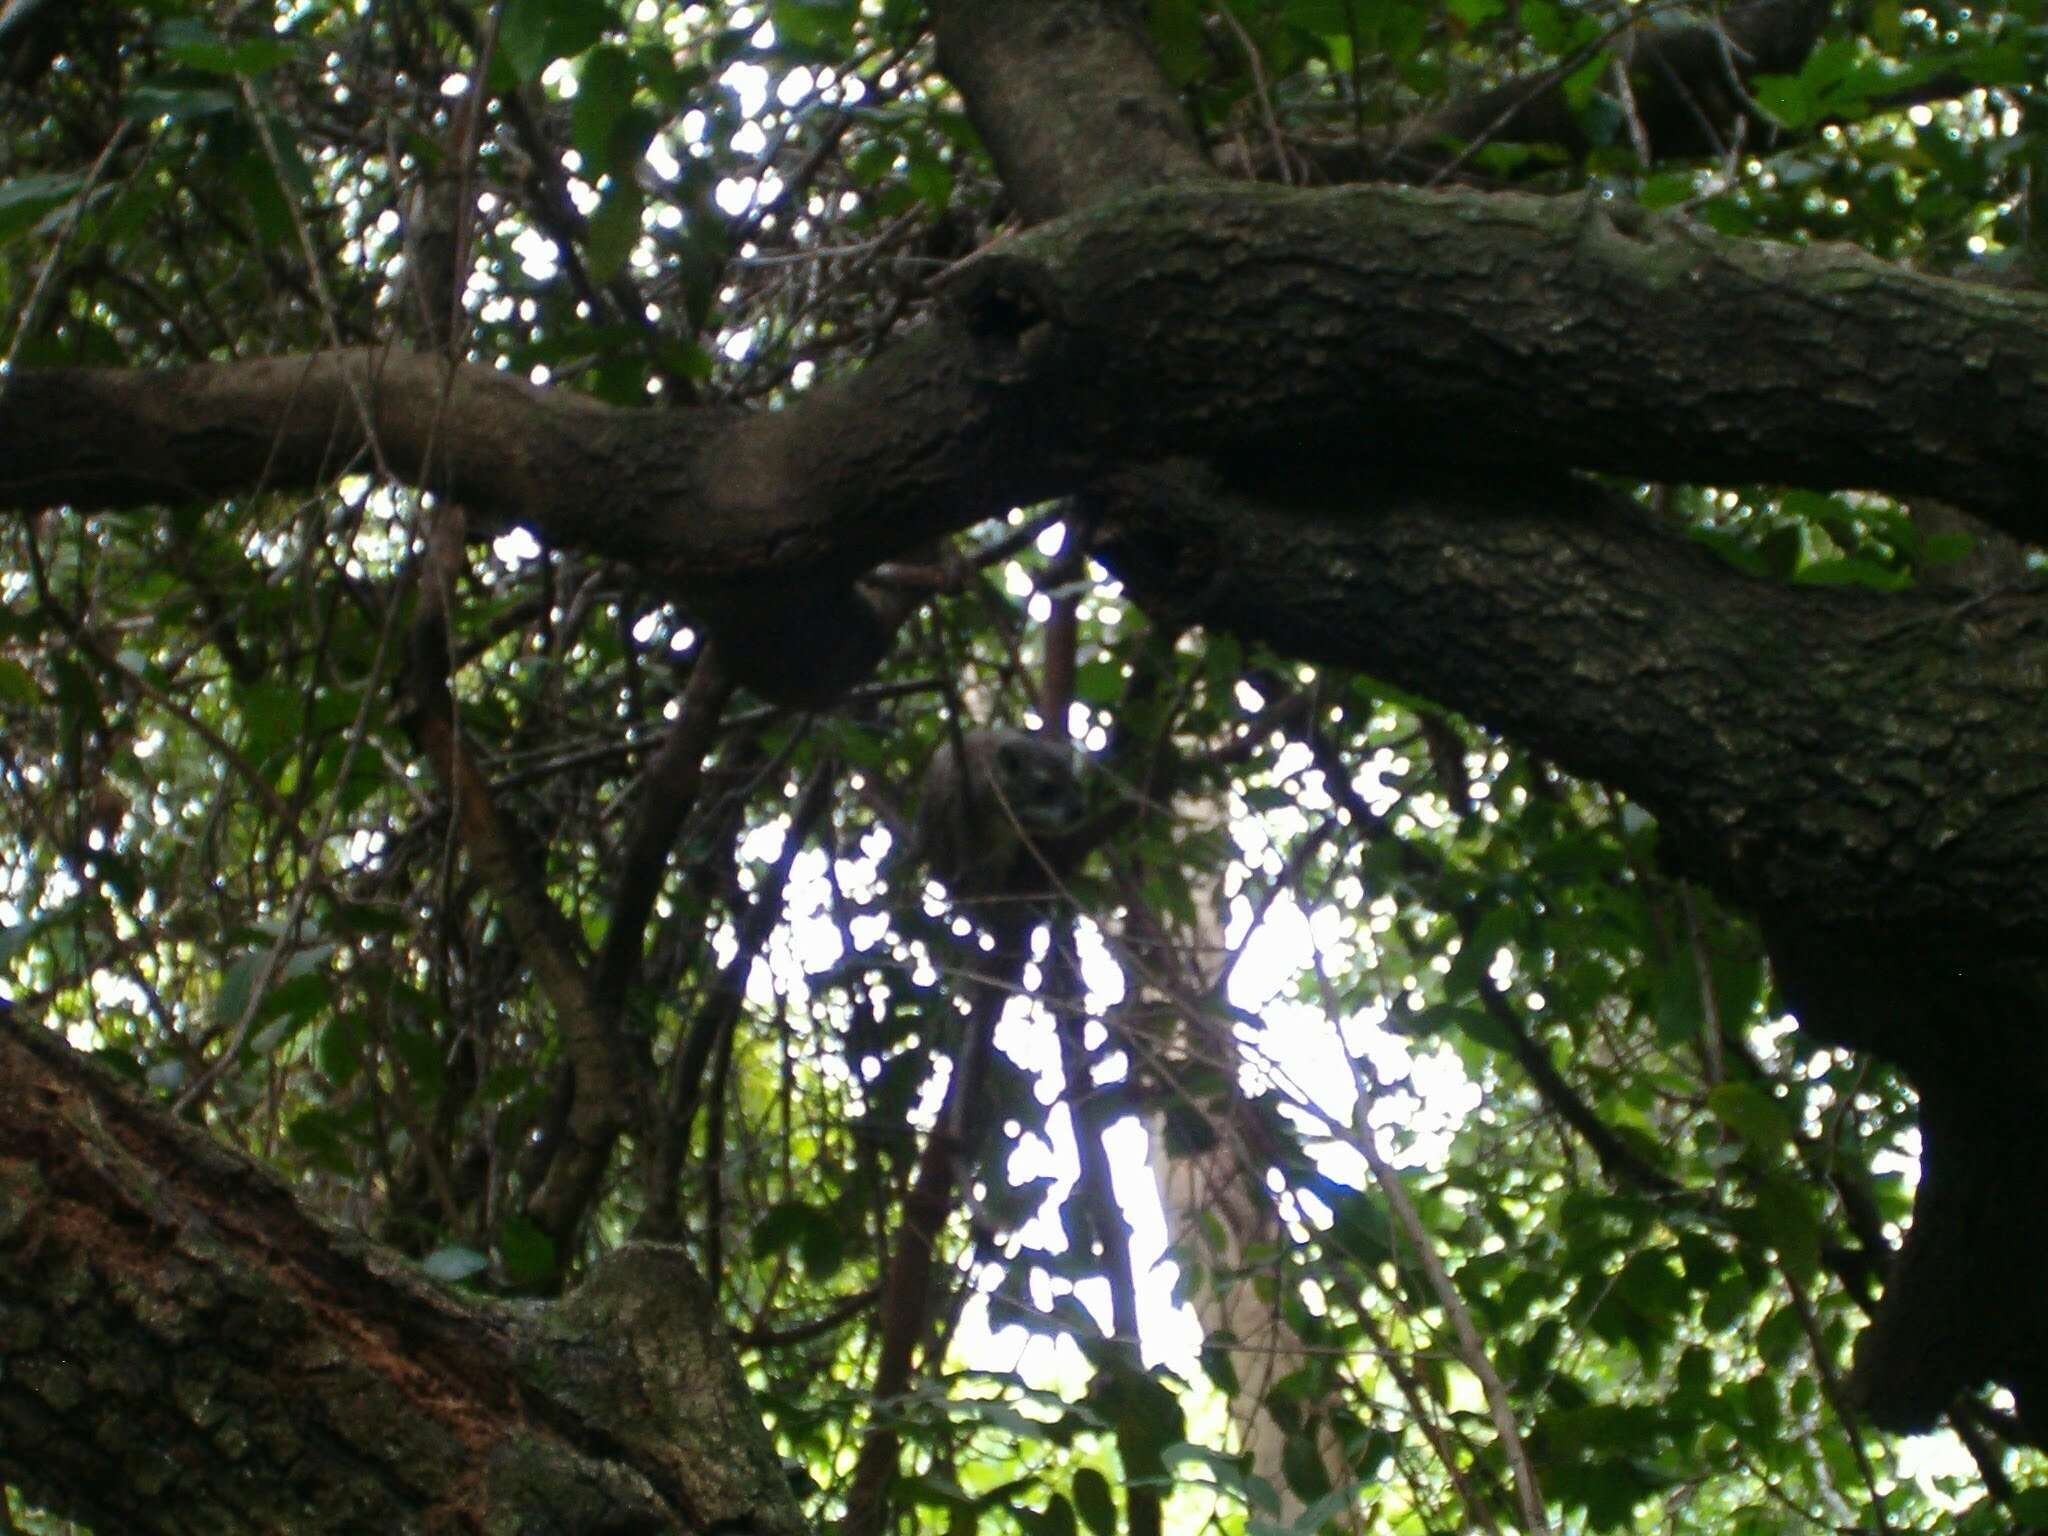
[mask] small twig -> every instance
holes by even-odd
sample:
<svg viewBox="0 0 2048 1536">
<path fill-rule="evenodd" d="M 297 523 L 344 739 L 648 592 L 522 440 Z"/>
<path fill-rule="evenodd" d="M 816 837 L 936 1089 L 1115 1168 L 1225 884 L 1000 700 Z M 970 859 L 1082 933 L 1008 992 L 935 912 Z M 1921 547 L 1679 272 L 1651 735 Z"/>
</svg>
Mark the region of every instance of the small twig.
<svg viewBox="0 0 2048 1536">
<path fill-rule="evenodd" d="M 1680 880 L 1677 887 L 1680 906 L 1686 924 L 1689 954 L 1694 965 L 1701 1006 L 1701 1049 L 1707 1082 L 1711 1085 L 1720 1085 L 1725 1076 L 1722 1028 L 1707 942 L 1689 883 Z"/>
<path fill-rule="evenodd" d="M 347 349 L 339 324 L 339 307 L 335 300 L 285 162 L 250 79 L 240 79 L 240 91 L 292 221 L 308 270 L 308 277 L 333 349 L 338 353 Z M 344 384 L 357 411 L 370 452 L 381 476 L 395 479 L 383 454 L 374 414 L 357 369 L 347 368 L 340 370 Z"/>
<path fill-rule="evenodd" d="M 1845 1431 L 1868 1494 L 1877 1536 L 1889 1536 L 1890 1529 L 1884 1498 L 1867 1447 L 1860 1419 L 1853 1411 L 1823 1335 L 1819 1319 L 1805 1288 L 1795 1274 L 1781 1262 L 1778 1267 L 1791 1297 L 1826 1398 Z"/>
<path fill-rule="evenodd" d="M 1626 62 L 1619 57 L 1611 62 L 1610 70 L 1616 96 L 1620 103 L 1632 146 L 1642 167 L 1647 169 L 1652 163 L 1652 151 L 1648 134 L 1633 87 L 1629 79 Z"/>
<path fill-rule="evenodd" d="M 1531 1461 L 1517 1425 L 1506 1387 L 1487 1355 L 1477 1327 L 1442 1262 L 1430 1234 L 1397 1173 L 1380 1151 L 1369 1114 L 1381 1086 L 1370 1062 L 1361 1062 L 1356 1077 L 1358 1088 L 1349 1140 L 1366 1162 L 1394 1218 L 1408 1238 L 1427 1281 L 1452 1326 L 1460 1359 L 1479 1381 L 1502 1453 L 1512 1472 L 1517 1501 L 1525 1529 L 1534 1536 L 1547 1536 L 1551 1529 Z M 1313 957 L 1321 994 L 1326 1000 L 1337 996 L 1317 949 Z M 1333 1013 L 1330 1025 L 1339 1027 Z"/>
<path fill-rule="evenodd" d="M 7 382 L 13 373 L 16 356 L 22 344 L 36 329 L 48 300 L 52 281 L 70 241 L 82 223 L 87 205 L 107 165 L 125 142 L 134 125 L 132 121 L 124 121 L 116 130 L 96 160 L 74 200 L 71 211 L 56 239 L 28 296 L 5 357 L 0 359 L 0 394 L 4 394 Z"/>
<path fill-rule="evenodd" d="M 1244 30 L 1228 5 L 1216 7 L 1216 12 L 1235 35 L 1245 54 L 1254 89 L 1281 181 L 1289 185 L 1294 184 L 1293 163 L 1289 157 L 1256 43 Z"/>
</svg>

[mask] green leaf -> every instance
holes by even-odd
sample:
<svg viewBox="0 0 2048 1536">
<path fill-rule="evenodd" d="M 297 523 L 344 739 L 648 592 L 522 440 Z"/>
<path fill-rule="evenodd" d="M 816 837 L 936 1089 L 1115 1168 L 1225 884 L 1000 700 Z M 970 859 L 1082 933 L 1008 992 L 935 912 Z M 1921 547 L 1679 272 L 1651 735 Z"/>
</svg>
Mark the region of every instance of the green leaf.
<svg viewBox="0 0 2048 1536">
<path fill-rule="evenodd" d="M 936 211 L 943 211 L 950 202 L 953 188 L 953 176 L 945 165 L 934 156 L 914 153 L 905 172 L 906 183 L 914 194 Z"/>
<path fill-rule="evenodd" d="M 267 1025 L 254 1036 L 249 1049 L 256 1055 L 270 1055 L 290 1041 L 316 1015 L 327 1010 L 331 1003 L 330 978 L 316 972 L 289 974 L 280 967 L 281 980 L 265 996 L 256 1017 Z"/>
<path fill-rule="evenodd" d="M 11 659 L 0 658 L 0 701 L 34 706 L 42 701 L 41 690 L 27 669 Z"/>
<path fill-rule="evenodd" d="M 1377 1195 L 1361 1191 L 1349 1191 L 1334 1204 L 1333 1219 L 1324 1241 L 1361 1266 L 1375 1267 L 1390 1260 L 1393 1255 L 1393 1226 L 1384 1204 Z"/>
<path fill-rule="evenodd" d="M 214 1018 L 217 1025 L 230 1029 L 237 1027 L 248 1009 L 255 979 L 264 963 L 266 951 L 258 950 L 246 954 L 230 964 L 222 974 L 221 984 L 214 1003 Z"/>
<path fill-rule="evenodd" d="M 1660 968 L 1654 1011 L 1657 1040 L 1667 1046 L 1677 1046 L 1698 1038 L 1704 1027 L 1704 1011 L 1697 970 L 1690 950 L 1685 950 L 1673 961 Z"/>
<path fill-rule="evenodd" d="M 315 1062 L 336 1088 L 346 1087 L 360 1073 L 363 1063 L 367 1031 L 362 1017 L 352 1012 L 333 1017 L 321 1031 L 315 1050 Z"/>
<path fill-rule="evenodd" d="M 1702 1305 L 1701 1318 L 1704 1325 L 1715 1332 L 1724 1332 L 1746 1321 L 1755 1299 L 1755 1290 L 1738 1268 L 1729 1272 L 1714 1284 Z"/>
<path fill-rule="evenodd" d="M 1774 1376 L 1768 1373 L 1752 1376 L 1744 1385 L 1743 1394 L 1748 1413 L 1756 1426 L 1767 1434 L 1775 1434 L 1782 1416 L 1781 1406 Z"/>
<path fill-rule="evenodd" d="M 1109 707 L 1121 697 L 1125 687 L 1124 664 L 1112 655 L 1093 659 L 1077 667 L 1075 677 L 1075 696 L 1078 701 L 1093 707 Z"/>
<path fill-rule="evenodd" d="M 1951 69 L 1980 86 L 2039 89 L 2040 61 L 2031 53 L 2025 37 L 2015 35 L 1986 46 L 1965 52 L 1949 64 Z M 2038 24 L 2032 30 L 2038 35 Z"/>
<path fill-rule="evenodd" d="M 839 1220 L 829 1218 L 804 1232 L 799 1245 L 799 1254 L 805 1270 L 814 1279 L 823 1281 L 831 1278 L 845 1265 L 847 1229 Z"/>
<path fill-rule="evenodd" d="M 1796 129 L 1808 126 L 1817 116 L 1816 103 L 1806 84 L 1796 76 L 1773 75 L 1757 77 L 1751 81 L 1751 89 L 1758 102 L 1772 118 L 1784 127 Z"/>
<path fill-rule="evenodd" d="M 290 202 L 280 184 L 276 169 L 266 151 L 251 137 L 244 140 L 244 151 L 226 167 L 227 181 L 241 194 L 259 240 L 265 247 L 284 248 L 297 238 Z"/>
<path fill-rule="evenodd" d="M 1171 1470 L 1183 1462 L 1193 1461 L 1203 1465 L 1219 1489 L 1236 1497 L 1248 1509 L 1276 1516 L 1280 1507 L 1277 1492 L 1265 1479 L 1246 1475 L 1239 1459 L 1191 1442 L 1181 1441 L 1160 1448 L 1162 1465 Z"/>
<path fill-rule="evenodd" d="M 201 72 L 238 77 L 260 76 L 295 57 L 299 51 L 296 40 L 275 35 L 230 39 L 222 37 L 200 19 L 188 17 L 166 21 L 157 30 L 157 40 L 165 55 L 181 64 Z"/>
<path fill-rule="evenodd" d="M 121 104 L 124 116 L 142 123 L 164 118 L 174 124 L 239 113 L 241 101 L 234 92 L 211 86 L 140 85 L 128 92 Z"/>
<path fill-rule="evenodd" d="M 1314 1428 L 1312 1426 L 1303 1432 L 1288 1436 L 1283 1444 L 1281 1470 L 1288 1488 L 1305 1503 L 1313 1503 L 1331 1490 L 1331 1481 Z"/>
<path fill-rule="evenodd" d="M 773 0 L 771 11 L 778 42 L 804 50 L 829 49 L 836 52 L 849 46 L 858 10 L 857 0 Z"/>
<path fill-rule="evenodd" d="M 1451 13 L 1469 28 L 1475 28 L 1506 13 L 1503 0 L 1449 0 L 1448 7 Z"/>
<path fill-rule="evenodd" d="M 2017 1491 L 2006 1503 L 2006 1513 L 2023 1526 L 2048 1524 L 2048 1487 L 2038 1487 Z"/>
<path fill-rule="evenodd" d="M 828 1278 L 844 1264 L 846 1249 L 846 1232 L 835 1212 L 795 1198 L 773 1205 L 756 1224 L 751 1239 L 751 1250 L 757 1258 L 792 1251 L 809 1274 L 818 1279 Z"/>
<path fill-rule="evenodd" d="M 1446 999 L 1455 1002 L 1465 1001 L 1484 983 L 1499 952 L 1514 945 L 1527 931 L 1530 913 L 1520 904 L 1502 904 L 1494 907 L 1477 925 L 1470 940 L 1463 944 L 1444 978 L 1443 992 Z"/>
<path fill-rule="evenodd" d="M 1024 1507 L 1013 1507 L 1011 1513 L 1028 1536 L 1075 1536 L 1077 1525 L 1073 1506 L 1062 1494 L 1050 1494 L 1045 1511 L 1034 1511 Z"/>
<path fill-rule="evenodd" d="M 1102 1472 L 1092 1467 L 1082 1467 L 1075 1472 L 1073 1479 L 1073 1502 L 1081 1520 L 1095 1536 L 1116 1536 L 1118 1528 L 1117 1512 L 1107 1479 Z"/>
<path fill-rule="evenodd" d="M 529 1218 L 516 1214 L 505 1219 L 500 1228 L 498 1250 L 503 1259 L 507 1278 L 515 1287 L 530 1287 L 552 1279 L 555 1269 L 555 1249 L 552 1240 Z"/>
<path fill-rule="evenodd" d="M 1605 50 L 1598 50 L 1567 75 L 1561 85 L 1561 91 L 1568 106 L 1579 116 L 1581 126 L 1593 144 L 1617 143 L 1625 118 L 1620 103 L 1603 89 L 1611 74 L 1613 57 Z"/>
<path fill-rule="evenodd" d="M 1165 1471 L 1164 1456 L 1168 1448 L 1185 1440 L 1186 1421 L 1178 1396 L 1157 1379 L 1133 1369 L 1120 1354 L 1105 1354 L 1099 1340 L 1084 1342 L 1084 1352 L 1091 1352 L 1099 1367 L 1089 1390 L 1087 1403 L 1112 1423 L 1127 1477 L 1134 1480 L 1162 1477 Z"/>
<path fill-rule="evenodd" d="M 392 1049 L 404 1068 L 414 1093 L 425 1103 L 439 1100 L 444 1086 L 446 1071 L 443 1051 L 438 1040 L 430 1030 L 415 1024 L 407 1024 L 394 1030 L 390 1036 Z"/>
<path fill-rule="evenodd" d="M 1561 8 L 1554 0 L 1524 0 L 1520 13 L 1522 24 L 1532 43 L 1541 51 L 1554 54 L 1562 53 L 1569 44 L 1570 31 Z"/>
<path fill-rule="evenodd" d="M 1849 36 L 1839 36 L 1823 42 L 1808 55 L 1801 67 L 1798 77 L 1817 99 L 1847 77 L 1856 65 L 1861 49 L 1856 38 Z"/>
<path fill-rule="evenodd" d="M 1714 1116 L 1756 1150 L 1776 1155 L 1793 1138 L 1794 1126 L 1785 1108 L 1761 1088 L 1746 1082 L 1729 1082 L 1715 1086 L 1707 1096 L 1707 1107 Z"/>
<path fill-rule="evenodd" d="M 52 210 L 70 203 L 85 184 L 84 175 L 69 173 L 42 173 L 18 178 L 0 185 L 0 241 L 11 240 L 24 231 L 36 227 Z"/>
<path fill-rule="evenodd" d="M 579 68 L 571 118 L 572 140 L 590 176 L 630 169 L 615 163 L 612 153 L 614 131 L 633 102 L 639 78 L 631 57 L 619 46 L 607 44 L 592 49 Z"/>
<path fill-rule="evenodd" d="M 1764 1180 L 1758 1189 L 1756 1211 L 1762 1236 L 1777 1252 L 1781 1262 L 1796 1280 L 1810 1279 L 1820 1266 L 1821 1234 L 1818 1215 L 1809 1192 L 1788 1178 L 1774 1177 Z"/>
<path fill-rule="evenodd" d="M 613 14 L 605 0 L 507 0 L 500 24 L 499 51 L 523 81 L 537 79 L 555 60 L 577 56 L 598 42 L 613 25 Z"/>
<path fill-rule="evenodd" d="M 1290 1528 L 1297 1536 L 1309 1536 L 1321 1530 L 1349 1506 L 1363 1485 L 1355 1480 L 1332 1488 L 1297 1516 Z"/>
<path fill-rule="evenodd" d="M 1781 1306 L 1773 1310 L 1755 1334 L 1757 1354 L 1764 1363 L 1776 1369 L 1785 1368 L 1804 1341 L 1804 1330 L 1796 1310 L 1790 1306 Z"/>
<path fill-rule="evenodd" d="M 642 234 L 641 214 L 645 197 L 636 181 L 620 176 L 613 179 L 590 223 L 586 252 L 587 262 L 593 278 L 601 282 L 617 276 L 624 268 Z"/>
</svg>

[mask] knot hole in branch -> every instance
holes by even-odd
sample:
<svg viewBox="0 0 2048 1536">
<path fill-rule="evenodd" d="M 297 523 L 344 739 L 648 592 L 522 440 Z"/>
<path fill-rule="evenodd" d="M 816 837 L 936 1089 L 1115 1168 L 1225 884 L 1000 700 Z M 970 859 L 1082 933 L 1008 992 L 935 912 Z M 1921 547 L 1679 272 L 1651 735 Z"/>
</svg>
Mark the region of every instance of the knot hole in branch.
<svg viewBox="0 0 2048 1536">
<path fill-rule="evenodd" d="M 1055 294 L 1049 277 L 1038 264 L 992 254 L 965 262 L 948 285 L 946 303 L 975 346 L 990 375 L 1001 382 L 1017 382 L 1040 371 L 1051 352 L 1057 330 Z"/>
</svg>

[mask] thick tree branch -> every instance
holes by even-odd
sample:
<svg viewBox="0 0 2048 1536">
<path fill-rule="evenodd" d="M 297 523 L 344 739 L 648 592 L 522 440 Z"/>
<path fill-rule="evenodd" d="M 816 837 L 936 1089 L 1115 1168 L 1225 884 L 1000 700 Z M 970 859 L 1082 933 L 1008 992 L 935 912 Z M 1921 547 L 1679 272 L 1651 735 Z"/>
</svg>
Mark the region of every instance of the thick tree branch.
<svg viewBox="0 0 2048 1536">
<path fill-rule="evenodd" d="M 1732 246 L 1674 222 L 1499 196 L 1423 228 L 1420 195 L 1362 189 L 1341 243 L 1292 225 L 1296 258 L 1252 281 L 1274 301 L 1242 331 L 1247 227 L 1344 217 L 1345 199 L 1270 192 L 1211 224 L 1196 195 L 1168 217 L 1175 255 L 1151 268 L 1109 228 L 1170 196 L 1155 192 L 1066 220 L 962 273 L 966 309 L 988 288 L 1045 377 L 1069 373 L 1116 397 L 1122 368 L 1174 434 L 1202 421 L 1184 451 L 1275 495 L 1213 503 L 1197 487 L 1127 472 L 1096 488 L 1126 532 L 1123 567 L 1154 606 L 1262 636 L 1283 651 L 1374 671 L 1457 706 L 1650 803 L 1676 851 L 1757 911 L 1793 1005 L 1811 1029 L 1902 1062 L 1924 1097 L 1929 1162 L 1908 1247 L 1858 1359 L 1854 1396 L 1886 1427 L 1927 1427 L 1955 1393 L 1990 1377 L 2016 1390 L 2030 1435 L 2048 1426 L 2048 1343 L 2030 1287 L 2048 1257 L 2048 1223 L 2000 1214 L 2048 1209 L 2048 1066 L 2039 1041 L 2048 977 L 2020 958 L 2041 953 L 2043 907 L 2012 896 L 2039 886 L 2048 785 L 2036 723 L 2048 603 L 2024 594 L 1895 602 L 1708 579 L 1700 552 L 1646 541 L 1632 508 L 1561 472 L 1594 468 L 1652 480 L 1755 480 L 1939 495 L 2029 543 L 2048 533 L 2037 475 L 1995 435 L 2040 430 L 2048 299 L 1967 290 L 1886 268 L 1855 252 Z M 1171 394 L 1179 366 L 1221 356 L 1246 389 L 1230 402 Z M 978 103 L 990 141 L 1054 108 L 1024 92 Z M 1347 451 L 1371 475 L 1363 520 L 1331 516 Z M 1111 189 L 1085 175 L 1033 189 L 1041 207 L 1069 209 Z M 986 0 L 982 38 L 1024 21 L 1028 0 Z M 1152 445 L 1099 400 L 1090 406 L 1135 459 Z M 1114 12 L 1071 0 L 1068 23 L 1114 36 Z M 1494 461 L 1462 489 L 1440 466 Z M 1129 88 L 1163 94 L 1157 69 Z"/>
<path fill-rule="evenodd" d="M 2048 1436 L 2048 1340 L 2031 1293 L 2048 1255 L 2048 1052 L 2041 1033 L 2048 983 L 2036 959 L 2048 938 L 2048 903 L 2033 872 L 2048 855 L 2048 744 L 2037 694 L 2048 656 L 2048 599 L 2026 592 L 1960 602 L 1940 592 L 1893 596 L 1784 587 L 1746 578 L 1647 523 L 1627 500 L 1574 480 L 1396 498 L 1369 524 L 1209 497 L 1191 479 L 1153 481 L 1163 543 L 1144 533 L 1145 477 L 1127 474 L 1108 488 L 1126 521 L 1101 547 L 1140 598 L 1265 640 L 1285 653 L 1363 669 L 1471 712 L 1526 744 L 1631 792 L 1659 814 L 1665 852 L 1758 913 L 1791 1008 L 1820 1038 L 1882 1054 L 1903 1066 L 1921 1095 L 1927 1160 L 1910 1241 L 1858 1360 L 1853 1395 L 1884 1428 L 1928 1428 L 1956 1394 L 1989 1377 L 2015 1389 L 2029 1436 Z"/>
<path fill-rule="evenodd" d="M 26 509 L 67 503 L 85 510 L 308 489 L 345 472 L 367 470 L 370 439 L 385 469 L 407 481 L 456 496 L 497 516 L 550 527 L 548 488 L 572 476 L 578 438 L 608 413 L 593 402 L 535 388 L 483 367 L 448 369 L 439 360 L 415 354 L 355 352 L 198 365 L 152 372 L 106 369 L 27 372 L 8 378 L 0 397 L 7 446 L 0 473 L 6 504 Z M 578 543 L 603 539 L 602 526 L 585 522 Z M 101 431 L 73 430 L 80 420 L 95 423 Z"/>
<path fill-rule="evenodd" d="M 1803 1025 L 1824 1039 L 1880 1051 L 1902 1064 L 1919 1092 L 1923 1153 L 1913 1224 L 1885 1286 L 1881 1308 L 1858 1344 L 1850 1398 L 1884 1429 L 1921 1430 L 1932 1426 L 1957 1396 L 1988 1377 L 2014 1390 L 2018 1409 L 2017 1438 L 2048 1447 L 2048 1321 L 2039 1305 L 2039 1279 L 2048 1263 L 2048 1047 L 2041 1025 L 2048 1010 L 2048 969 L 2041 946 L 1921 945 L 1899 936 L 1798 925 L 1782 919 L 1766 928 L 1780 985 Z"/>
<path fill-rule="evenodd" d="M 1581 774 L 1625 788 L 1664 822 L 1665 848 L 1749 908 L 1911 933 L 1915 945 L 1990 950 L 2048 940 L 2048 891 L 2030 874 L 2048 860 L 2048 725 L 2031 732 L 2048 655 L 2048 600 L 2023 592 L 1960 603 L 1951 595 L 1795 588 L 1750 578 L 1653 525 L 1633 503 L 1589 481 L 1524 477 L 1377 498 L 1375 516 L 1355 519 L 1321 510 L 1335 497 L 1326 486 L 1293 514 L 1163 469 L 1108 480 L 1125 522 L 1106 531 L 1101 552 L 1148 605 L 1262 640 L 1283 654 L 1361 670 L 1463 711 Z"/>
<path fill-rule="evenodd" d="M 528 523 L 558 545 L 618 556 L 744 610 L 790 583 L 842 581 L 951 527 L 1085 483 L 1133 457 L 1185 453 L 1271 472 L 1310 454 L 1377 476 L 1436 463 L 1591 469 L 1650 479 L 1791 484 L 1939 495 L 2032 542 L 2048 536 L 2038 488 L 2048 457 L 2048 296 L 1921 277 L 1841 247 L 1798 249 L 1727 240 L 1680 221 L 1563 199 L 1373 188 L 1313 192 L 1221 185 L 1155 190 L 1043 227 L 964 265 L 948 289 L 955 322 L 930 328 L 861 372 L 776 413 L 619 411 L 466 367 L 445 390 L 439 363 L 365 354 L 136 373 L 88 370 L 22 374 L 0 399 L 0 504 L 94 507 L 308 485 L 349 465 L 364 442 L 350 384 L 374 405 L 378 447 L 394 472 L 456 495 L 486 514 Z"/>
<path fill-rule="evenodd" d="M 1729 240 L 1683 221 L 1580 200 L 1380 188 L 1316 190 L 1229 186 L 1148 192 L 1050 224 L 962 266 L 949 293 L 989 347 L 1014 346 L 1036 387 L 1055 386 L 1065 406 L 1061 448 L 1086 463 L 1176 452 L 1272 477 L 1304 459 L 1351 464 L 1373 477 L 1490 460 L 1505 473 L 1588 468 L 1652 481 L 1765 482 L 1941 495 L 2030 542 L 2048 537 L 2035 435 L 2047 431 L 2048 297 L 1920 276 L 1843 247 L 1798 248 Z"/>
<path fill-rule="evenodd" d="M 0 1344 L 0 1480 L 103 1531 L 589 1531 L 801 1533 L 802 1522 L 699 1281 L 677 1250 L 631 1247 L 601 1266 L 573 1299 L 537 1312 L 514 1312 L 444 1292 L 305 1215 L 281 1180 L 136 1097 L 47 1032 L 0 1016 L 0 1307 L 10 1321 Z M 110 1477 L 108 1444 L 149 1450 Z"/>
<path fill-rule="evenodd" d="M 1205 180 L 1214 175 L 1177 97 L 1162 77 L 1136 8 L 1105 7 L 1100 0 L 1032 0 L 1028 3 L 940 0 L 935 7 L 940 65 L 963 99 L 1022 215 L 1041 223 L 1086 203 L 1161 183 Z"/>
</svg>

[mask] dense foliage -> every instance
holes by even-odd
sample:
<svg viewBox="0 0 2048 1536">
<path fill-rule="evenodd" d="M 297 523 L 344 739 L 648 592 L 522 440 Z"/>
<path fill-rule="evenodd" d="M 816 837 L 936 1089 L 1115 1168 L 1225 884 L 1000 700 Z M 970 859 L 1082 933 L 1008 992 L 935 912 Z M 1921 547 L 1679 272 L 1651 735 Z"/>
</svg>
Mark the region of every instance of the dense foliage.
<svg viewBox="0 0 2048 1536">
<path fill-rule="evenodd" d="M 319 491 L 7 521 L 0 591 L 0 959 L 17 1014 L 51 1021 L 182 1114 L 281 1169 L 307 1203 L 463 1285 L 549 1296 L 631 1234 L 688 1241 L 821 1525 L 1007 1531 L 1527 1529 L 1532 1499 L 1561 1529 L 1595 1531 L 2016 1530 L 2048 1515 L 1995 1394 L 1920 1442 L 1870 1432 L 1843 1398 L 1845 1362 L 1911 1198 L 1913 1098 L 1888 1067 L 1794 1033 L 1753 929 L 1659 858 L 1657 825 L 1627 800 L 1374 678 L 1313 668 L 1140 608 L 1091 557 L 1087 503 L 1028 507 L 883 572 L 886 590 L 922 604 L 873 678 L 816 713 L 772 705 L 722 675 L 702 617 L 647 571 L 486 524 L 387 475 L 372 446 Z M 0 276 L 9 364 L 158 366 L 370 345 L 450 352 L 615 404 L 781 407 L 921 325 L 937 280 L 1019 218 L 934 55 L 924 6 L 892 0 L 94 5 L 1 9 Z M 1296 183 L 1394 173 L 1638 202 L 1761 241 L 1845 240 L 1934 272 L 2025 274 L 2048 160 L 2037 104 L 2048 39 L 2037 1 L 1839 4 L 1800 63 L 1744 82 L 1749 110 L 1715 153 L 1662 154 L 1619 57 L 1639 32 L 1713 16 L 1584 0 L 1152 0 L 1145 21 L 1189 115 L 1226 170 Z M 961 916 L 904 853 L 923 767 L 954 731 L 992 722 L 1066 729 L 1086 753 L 1096 836 L 1025 957 L 1008 912 Z M 1660 484 L 1643 504 L 1766 580 L 1893 589 L 1935 579 L 1966 548 L 1880 499 Z M 1388 136 L 1506 82 L 1560 90 L 1568 134 L 1462 138 L 1416 173 Z M 572 1123 L 578 1015 L 618 1020 L 640 1132 Z M 1142 1236 L 1155 1218 L 1137 1146 L 1159 1176 L 1179 1322 Z M 975 1057 L 990 985 L 1015 994 L 988 1060 Z M 904 1259 L 935 1228 L 934 1273 Z"/>
</svg>

